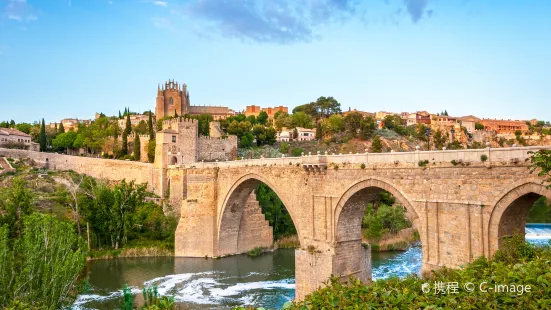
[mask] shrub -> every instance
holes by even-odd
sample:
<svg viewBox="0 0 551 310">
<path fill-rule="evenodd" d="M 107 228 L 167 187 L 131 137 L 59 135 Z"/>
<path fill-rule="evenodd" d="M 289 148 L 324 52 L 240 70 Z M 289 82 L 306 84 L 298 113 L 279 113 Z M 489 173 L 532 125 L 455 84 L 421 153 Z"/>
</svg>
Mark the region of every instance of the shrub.
<svg viewBox="0 0 551 310">
<path fill-rule="evenodd" d="M 366 167 L 365 163 L 362 163 L 360 166 L 361 169 L 365 169 Z"/>
<path fill-rule="evenodd" d="M 265 248 L 261 247 L 256 247 L 251 250 L 247 252 L 247 255 L 251 257 L 256 257 L 263 253 L 265 250 Z"/>
<path fill-rule="evenodd" d="M 483 162 L 487 161 L 488 157 L 487 155 L 483 154 L 480 156 L 481 161 Z"/>
<path fill-rule="evenodd" d="M 291 153 L 294 157 L 301 156 L 301 154 L 305 151 L 301 148 L 292 148 Z"/>
<path fill-rule="evenodd" d="M 483 257 L 479 258 L 460 269 L 449 269 L 445 268 L 439 271 L 434 271 L 429 281 L 422 279 L 416 275 L 411 275 L 403 279 L 394 277 L 388 279 L 378 280 L 367 286 L 354 278 L 344 283 L 337 278 L 332 278 L 327 282 L 327 286 L 320 289 L 307 296 L 304 301 L 292 303 L 292 309 L 454 309 L 548 309 L 551 302 L 551 251 L 550 247 L 537 247 L 528 245 L 522 241 L 523 236 L 511 238 L 511 242 L 507 242 L 491 261 Z M 519 295 L 518 290 L 501 292 L 492 290 L 497 285 L 511 287 L 513 284 L 516 288 L 519 284 L 530 285 L 531 290 Z M 438 294 L 435 287 L 440 283 L 459 283 L 459 289 L 450 294 L 445 286 L 442 293 Z M 476 289 L 471 292 L 462 288 L 465 283 L 473 283 Z M 488 290 L 478 289 L 483 282 L 487 285 Z M 423 288 L 430 288 L 429 292 L 423 292 Z"/>
<path fill-rule="evenodd" d="M 423 161 L 419 161 L 418 164 L 419 167 L 426 167 L 426 165 L 430 162 L 427 160 L 421 160 Z"/>
<path fill-rule="evenodd" d="M 454 166 L 455 166 L 459 163 L 455 160 L 452 160 L 450 163 Z"/>
</svg>

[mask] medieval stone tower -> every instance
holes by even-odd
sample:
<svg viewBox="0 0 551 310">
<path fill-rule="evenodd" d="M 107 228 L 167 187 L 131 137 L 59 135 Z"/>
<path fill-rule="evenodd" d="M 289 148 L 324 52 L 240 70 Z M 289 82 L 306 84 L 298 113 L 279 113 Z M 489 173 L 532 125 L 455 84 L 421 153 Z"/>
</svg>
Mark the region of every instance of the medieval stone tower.
<svg viewBox="0 0 551 310">
<path fill-rule="evenodd" d="M 158 85 L 158 92 L 156 100 L 156 107 L 155 112 L 157 120 L 158 120 L 166 116 L 172 116 L 176 115 L 182 116 L 189 113 L 189 108 L 190 104 L 189 99 L 189 94 L 186 84 L 179 84 L 173 80 L 170 80 L 163 85 Z"/>
</svg>

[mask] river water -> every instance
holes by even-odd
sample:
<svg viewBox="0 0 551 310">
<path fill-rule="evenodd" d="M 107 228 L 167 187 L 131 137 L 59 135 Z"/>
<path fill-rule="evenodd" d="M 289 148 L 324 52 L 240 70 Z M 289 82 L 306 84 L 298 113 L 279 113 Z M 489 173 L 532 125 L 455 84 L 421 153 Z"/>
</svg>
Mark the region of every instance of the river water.
<svg viewBox="0 0 551 310">
<path fill-rule="evenodd" d="M 92 289 L 86 294 L 80 296 L 74 305 L 82 309 L 115 309 L 121 303 L 122 297 L 121 287 L 126 283 L 136 295 L 136 304 L 141 302 L 141 291 L 144 286 L 157 286 L 159 294 L 174 296 L 177 303 L 184 309 L 225 309 L 240 305 L 248 305 L 261 306 L 272 309 L 281 307 L 284 303 L 293 299 L 295 286 L 294 273 L 294 250 L 282 249 L 253 258 L 243 255 L 232 256 L 220 259 L 162 257 L 126 258 L 93 261 L 88 264 L 89 279 Z M 403 252 L 372 252 L 373 279 L 379 279 L 394 276 L 402 277 L 412 273 L 419 273 L 422 265 L 422 253 L 420 245 Z M 527 241 L 539 244 L 547 243 L 550 235 L 541 233 L 539 225 L 535 231 L 527 227 Z"/>
</svg>

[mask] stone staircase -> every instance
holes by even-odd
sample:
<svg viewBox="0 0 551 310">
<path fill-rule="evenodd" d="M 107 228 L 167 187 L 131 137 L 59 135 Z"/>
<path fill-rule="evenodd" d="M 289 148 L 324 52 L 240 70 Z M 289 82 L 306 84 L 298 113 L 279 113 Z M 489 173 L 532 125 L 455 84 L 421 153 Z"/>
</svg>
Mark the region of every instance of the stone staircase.
<svg viewBox="0 0 551 310">
<path fill-rule="evenodd" d="M 0 167 L 3 169 L 0 169 L 0 175 L 4 174 L 9 172 L 16 171 L 16 169 L 12 167 L 8 160 L 4 157 L 0 157 Z"/>
<path fill-rule="evenodd" d="M 243 253 L 253 249 L 256 247 L 264 247 L 268 248 L 272 246 L 273 240 L 273 233 L 272 229 L 261 210 L 259 203 L 256 199 L 256 195 L 254 190 L 248 198 L 241 217 L 238 241 L 238 252 Z"/>
</svg>

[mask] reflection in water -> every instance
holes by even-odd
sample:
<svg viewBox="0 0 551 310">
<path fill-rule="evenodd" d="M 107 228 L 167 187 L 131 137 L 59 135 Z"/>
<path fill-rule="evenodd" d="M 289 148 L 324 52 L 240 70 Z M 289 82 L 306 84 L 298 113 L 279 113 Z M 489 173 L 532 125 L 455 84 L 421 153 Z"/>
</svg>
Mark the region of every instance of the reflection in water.
<svg viewBox="0 0 551 310">
<path fill-rule="evenodd" d="M 88 265 L 89 279 L 93 291 L 79 297 L 76 303 L 79 308 L 100 309 L 116 309 L 122 301 L 121 287 L 126 283 L 136 295 L 136 303 L 142 303 L 141 290 L 144 286 L 156 285 L 160 294 L 173 296 L 182 309 L 222 309 L 240 305 L 251 305 L 269 308 L 280 308 L 286 302 L 293 299 L 295 294 L 294 265 L 294 250 L 281 250 L 254 258 L 243 255 L 233 256 L 219 259 L 159 257 L 151 258 L 125 258 L 93 261 Z M 422 247 L 415 246 L 404 252 L 372 252 L 373 279 L 381 279 L 393 276 L 403 277 L 412 273 L 420 273 L 422 262 Z M 527 240 L 537 244 L 547 244 L 549 237 L 538 236 L 533 238 L 528 235 Z"/>
</svg>

